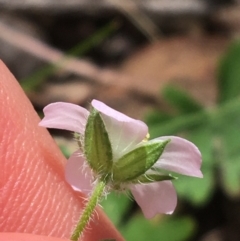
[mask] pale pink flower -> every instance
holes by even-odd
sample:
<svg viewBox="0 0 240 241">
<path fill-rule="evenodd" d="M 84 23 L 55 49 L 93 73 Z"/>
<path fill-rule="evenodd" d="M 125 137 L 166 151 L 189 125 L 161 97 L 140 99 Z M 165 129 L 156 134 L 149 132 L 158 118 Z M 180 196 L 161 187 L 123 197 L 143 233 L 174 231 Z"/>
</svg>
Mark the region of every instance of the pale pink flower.
<svg viewBox="0 0 240 241">
<path fill-rule="evenodd" d="M 133 119 L 111 108 L 99 101 L 94 100 L 90 103 L 100 114 L 103 121 L 111 143 L 113 156 L 113 161 L 117 161 L 123 155 L 136 148 L 136 146 L 144 140 L 148 133 L 148 127 L 144 122 Z M 197 147 L 192 143 L 182 138 L 171 136 L 165 136 L 154 139 L 160 141 L 170 140 L 159 159 L 154 165 L 155 168 L 190 176 L 198 177 L 202 177 L 202 173 L 200 169 L 201 165 L 201 155 Z M 175 209 L 177 202 L 177 196 L 171 181 L 159 181 L 161 182 L 126 184 L 131 191 L 136 201 L 141 208 L 146 218 L 151 218 L 158 213 L 164 213 L 171 214 Z M 45 116 L 39 125 L 49 128 L 63 129 L 76 132 L 83 136 L 89 113 L 89 111 L 77 105 L 67 103 L 60 102 L 50 104 L 44 108 L 44 112 Z M 80 191 L 88 194 L 92 189 L 93 182 L 95 177 L 93 172 L 87 164 L 85 159 L 83 153 L 79 150 L 70 157 L 66 165 L 65 174 L 67 182 L 72 186 L 74 190 Z"/>
</svg>

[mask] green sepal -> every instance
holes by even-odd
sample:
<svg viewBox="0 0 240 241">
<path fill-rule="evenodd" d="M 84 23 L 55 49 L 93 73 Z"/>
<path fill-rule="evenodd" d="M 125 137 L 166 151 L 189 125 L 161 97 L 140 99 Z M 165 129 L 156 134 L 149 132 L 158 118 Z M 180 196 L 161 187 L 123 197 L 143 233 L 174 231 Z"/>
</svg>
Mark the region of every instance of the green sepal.
<svg viewBox="0 0 240 241">
<path fill-rule="evenodd" d="M 144 175 L 143 175 L 139 177 L 135 180 L 134 179 L 133 183 L 149 183 L 162 181 L 169 180 L 173 180 L 178 178 L 171 175 L 172 174 L 167 175 L 155 174 L 146 174 Z"/>
<path fill-rule="evenodd" d="M 88 118 L 84 137 L 84 152 L 87 160 L 91 168 L 97 173 L 101 175 L 108 174 L 112 167 L 112 150 L 110 141 L 103 121 L 101 117 L 99 112 L 95 109 L 93 108 Z"/>
<path fill-rule="evenodd" d="M 145 142 L 139 147 L 133 150 L 126 154 L 114 163 L 112 172 L 112 176 L 113 182 L 127 182 L 135 179 L 146 172 L 148 170 L 155 164 L 163 152 L 165 148 L 165 147 L 169 142 L 171 140 L 163 141 L 165 142 L 155 140 L 151 141 Z"/>
</svg>

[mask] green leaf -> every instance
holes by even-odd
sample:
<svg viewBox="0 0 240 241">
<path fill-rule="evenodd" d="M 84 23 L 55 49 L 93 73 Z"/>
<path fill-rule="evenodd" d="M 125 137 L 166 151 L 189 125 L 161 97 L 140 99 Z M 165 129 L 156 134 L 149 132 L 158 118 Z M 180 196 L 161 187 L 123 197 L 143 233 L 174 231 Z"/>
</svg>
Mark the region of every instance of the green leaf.
<svg viewBox="0 0 240 241">
<path fill-rule="evenodd" d="M 232 197 L 239 197 L 240 195 L 240 158 L 239 156 L 235 159 L 227 160 L 221 165 L 222 169 L 222 176 L 223 186 L 226 193 Z"/>
<path fill-rule="evenodd" d="M 213 155 L 213 145 L 214 139 L 212 127 L 213 123 L 204 123 L 206 124 L 200 126 L 197 128 L 195 128 L 188 132 L 187 139 L 194 143 L 197 146 L 201 153 L 202 157 L 202 164 L 208 166 L 210 167 L 208 168 L 212 168 L 214 164 Z"/>
<path fill-rule="evenodd" d="M 168 85 L 162 90 L 162 94 L 165 100 L 171 104 L 174 107 L 181 113 L 193 113 L 197 111 L 202 110 L 203 108 L 200 104 L 185 91 L 180 89 L 173 86 Z"/>
<path fill-rule="evenodd" d="M 215 170 L 213 154 L 213 137 L 212 126 L 208 123 L 193 129 L 188 132 L 187 139 L 193 142 L 199 149 L 202 155 L 202 165 L 201 169 L 203 173 L 203 178 L 197 178 L 184 176 L 180 176 L 179 179 L 173 182 L 175 187 L 176 187 L 179 199 L 184 199 L 188 201 L 194 205 L 203 205 L 207 203 L 210 199 L 213 193 L 213 190 L 215 186 L 215 174 L 214 170 Z"/>
<path fill-rule="evenodd" d="M 239 130 L 238 132 L 240 122 L 232 117 L 231 118 L 231 125 L 223 125 L 218 127 L 221 128 L 221 132 L 219 132 L 218 143 L 218 157 L 215 164 L 218 164 L 218 169 L 221 175 L 221 182 L 222 186 L 225 191 L 225 193 L 232 197 L 240 196 L 240 150 L 239 145 L 240 141 Z"/>
<path fill-rule="evenodd" d="M 175 134 L 180 131 L 187 130 L 191 128 L 195 128 L 196 126 L 201 125 L 207 122 L 208 122 L 208 114 L 202 111 L 200 112 L 193 113 L 191 114 L 187 114 L 179 116 L 174 117 L 171 119 L 167 121 L 163 122 L 153 125 L 149 126 L 150 135 L 152 138 L 165 135 L 170 135 Z"/>
<path fill-rule="evenodd" d="M 240 154 L 239 151 L 240 136 L 239 133 L 240 113 L 240 106 L 235 106 L 237 107 L 232 110 L 227 112 L 219 116 L 217 120 L 214 124 L 215 131 L 218 137 L 220 136 L 226 151 L 228 157 L 226 158 L 231 158 L 232 155 L 236 155 Z M 237 101 L 240 103 L 240 100 Z"/>
<path fill-rule="evenodd" d="M 120 229 L 121 233 L 122 233 L 126 240 L 148 241 L 184 241 L 190 238 L 193 234 L 196 226 L 194 220 L 188 217 L 176 218 L 170 217 L 172 218 L 165 218 L 159 222 L 155 220 L 150 221 L 141 216 L 135 216 L 128 224 Z"/>
<path fill-rule="evenodd" d="M 230 45 L 225 55 L 222 59 L 219 66 L 218 75 L 219 98 L 219 102 L 224 102 L 233 98 L 239 96 L 240 92 L 240 41 L 238 40 L 237 40 Z"/>
<path fill-rule="evenodd" d="M 103 206 L 104 211 L 110 219 L 115 225 L 116 226 L 120 225 L 123 220 L 124 214 L 125 216 L 128 211 L 131 204 L 132 206 L 132 202 L 128 196 L 122 195 L 118 193 L 111 192 L 107 197 L 108 198 L 104 199 L 101 203 L 102 208 Z"/>
<path fill-rule="evenodd" d="M 155 141 L 149 141 L 144 143 L 139 147 L 126 154 L 114 163 L 112 173 L 113 173 L 112 177 L 115 183 L 116 182 L 125 182 L 130 181 L 135 179 L 146 172 L 148 169 L 152 167 L 159 158 L 164 150 L 165 147 L 170 140 L 164 141 L 165 142 L 153 140 Z"/>
<path fill-rule="evenodd" d="M 205 168 L 203 165 L 202 170 L 203 174 L 203 178 L 195 178 L 186 176 L 182 176 L 176 181 L 174 181 L 174 187 L 175 185 L 180 200 L 182 198 L 189 201 L 191 203 L 198 206 L 206 204 L 211 198 L 213 194 L 213 192 L 215 185 L 215 177 L 213 171 L 213 169 L 205 166 Z"/>
<path fill-rule="evenodd" d="M 239 106 L 235 106 L 237 107 L 232 109 L 230 107 L 226 110 L 231 110 L 225 112 L 221 115 L 219 115 L 217 120 L 214 124 L 215 136 L 214 141 L 215 153 L 214 157 L 215 159 L 215 163 L 216 167 L 220 174 L 220 183 L 223 189 L 228 196 L 233 197 L 239 197 L 240 195 L 240 150 L 239 146 L 240 140 L 239 130 L 240 116 L 240 110 Z"/>
<path fill-rule="evenodd" d="M 99 113 L 99 112 L 94 109 L 92 109 L 88 119 L 85 131 L 85 135 L 84 144 L 85 155 L 89 164 L 93 170 L 100 174 L 108 174 L 112 167 L 112 150 L 110 142 L 107 131 L 106 131 L 104 123 Z"/>
<path fill-rule="evenodd" d="M 149 113 L 146 116 L 146 121 L 148 125 L 159 125 L 161 123 L 171 120 L 172 116 L 166 113 L 162 112 L 153 111 Z"/>
</svg>

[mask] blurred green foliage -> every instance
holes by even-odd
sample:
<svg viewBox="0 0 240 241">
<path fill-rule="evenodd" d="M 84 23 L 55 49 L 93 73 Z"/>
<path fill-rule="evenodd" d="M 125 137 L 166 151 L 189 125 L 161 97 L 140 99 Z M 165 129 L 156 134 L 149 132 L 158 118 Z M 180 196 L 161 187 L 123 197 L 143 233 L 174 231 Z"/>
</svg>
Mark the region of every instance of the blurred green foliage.
<svg viewBox="0 0 240 241">
<path fill-rule="evenodd" d="M 204 179 L 198 179 L 187 177 L 182 177 L 178 180 L 174 182 L 180 197 L 183 198 L 196 205 L 203 205 L 210 200 L 214 192 L 215 185 L 221 186 L 227 195 L 234 197 L 240 195 L 240 42 L 238 41 L 232 44 L 225 55 L 220 62 L 218 72 L 218 100 L 215 106 L 210 108 L 202 106 L 185 91 L 173 86 L 167 86 L 163 91 L 164 98 L 172 107 L 175 111 L 174 114 L 155 112 L 149 115 L 147 120 L 152 138 L 164 135 L 175 135 L 180 134 L 197 145 L 201 152 L 203 159 L 202 170 L 204 175 Z"/>
<path fill-rule="evenodd" d="M 130 209 L 132 204 L 130 198 L 125 195 L 113 193 L 110 193 L 105 200 L 102 201 L 101 204 L 105 212 L 119 230 L 124 235 L 125 239 L 130 241 L 133 240 L 144 241 L 148 240 L 155 241 L 183 241 L 187 239 L 192 236 L 196 228 L 196 224 L 192 218 L 188 217 L 177 217 L 175 218 L 163 215 L 164 216 L 159 216 L 155 219 L 148 221 L 150 220 L 145 219 L 141 212 L 131 215 Z"/>
<path fill-rule="evenodd" d="M 132 202 L 128 196 L 117 193 L 113 193 L 113 192 L 109 194 L 108 194 L 106 198 L 101 203 L 102 208 L 103 206 L 104 211 L 116 226 L 119 227 L 123 224 L 123 220 L 124 216 L 128 213 L 129 209 L 131 206 Z"/>
<path fill-rule="evenodd" d="M 179 176 L 179 179 L 173 181 L 177 191 L 180 200 L 186 200 L 197 207 L 206 205 L 212 198 L 216 186 L 221 187 L 224 192 L 230 197 L 235 197 L 240 195 L 240 41 L 236 41 L 230 45 L 226 53 L 220 61 L 217 75 L 218 93 L 218 100 L 214 107 L 204 107 L 189 95 L 186 91 L 174 86 L 166 86 L 161 93 L 165 100 L 171 106 L 174 111 L 165 112 L 161 111 L 155 111 L 149 114 L 147 118 L 151 138 L 166 135 L 180 135 L 196 144 L 200 150 L 203 158 L 202 169 L 204 176 L 202 179 L 183 176 Z M 110 196 L 103 204 L 104 209 L 117 227 L 119 227 L 126 240 L 134 240 L 143 241 L 148 240 L 155 241 L 180 241 L 188 240 L 198 228 L 194 221 L 194 217 L 178 216 L 164 217 L 159 219 L 148 221 L 142 215 L 134 214 L 122 224 L 122 215 L 128 213 L 130 202 L 124 197 Z"/>
<path fill-rule="evenodd" d="M 203 106 L 190 96 L 186 91 L 174 86 L 166 86 L 161 94 L 174 110 L 170 112 L 154 111 L 148 115 L 147 120 L 149 127 L 151 138 L 166 135 L 180 135 L 196 144 L 200 150 L 203 158 L 202 169 L 204 175 L 203 179 L 182 176 L 177 180 L 173 181 L 177 191 L 180 200 L 186 200 L 197 208 L 206 205 L 212 198 L 216 186 L 221 187 L 224 192 L 230 197 L 235 197 L 240 195 L 240 41 L 237 41 L 232 44 L 220 61 L 217 77 L 218 89 L 218 100 L 214 107 L 207 107 Z M 158 216 L 152 220 L 146 220 L 140 212 L 132 212 L 132 203 L 129 197 L 112 193 L 101 203 L 105 212 L 122 233 L 126 240 L 150 241 L 181 241 L 188 240 L 197 231 L 197 225 L 192 217 L 182 215 L 164 216 Z"/>
<path fill-rule="evenodd" d="M 218 75 L 219 99 L 219 103 L 222 103 L 231 99 L 239 96 L 240 84 L 240 53 L 240 40 L 237 40 L 230 45 L 226 55 L 222 59 L 219 66 Z"/>
<path fill-rule="evenodd" d="M 178 218 L 173 218 L 169 217 L 158 220 L 150 220 L 152 221 L 147 220 L 141 215 L 136 215 L 122 228 L 120 228 L 126 240 L 133 241 L 135 240 L 140 241 L 145 241 L 149 240 L 154 241 L 183 241 L 189 238 L 193 234 L 195 227 L 194 221 L 190 218 L 186 217 Z"/>
</svg>

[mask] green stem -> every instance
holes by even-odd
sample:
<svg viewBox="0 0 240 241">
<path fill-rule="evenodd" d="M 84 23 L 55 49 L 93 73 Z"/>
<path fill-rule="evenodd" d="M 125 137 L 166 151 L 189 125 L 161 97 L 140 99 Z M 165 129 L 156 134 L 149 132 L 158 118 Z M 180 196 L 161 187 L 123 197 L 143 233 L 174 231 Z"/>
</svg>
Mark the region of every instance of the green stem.
<svg viewBox="0 0 240 241">
<path fill-rule="evenodd" d="M 100 180 L 93 191 L 91 196 L 87 204 L 84 209 L 79 221 L 72 235 L 71 236 L 70 240 L 77 241 L 84 230 L 90 219 L 95 208 L 98 203 L 99 199 L 102 195 L 106 184 L 105 181 L 102 181 Z"/>
<path fill-rule="evenodd" d="M 118 23 L 114 21 L 111 21 L 111 22 L 95 32 L 94 34 L 70 50 L 59 59 L 59 60 L 52 64 L 49 64 L 45 67 L 36 72 L 32 75 L 22 80 L 21 85 L 24 90 L 27 91 L 35 90 L 41 84 L 45 81 L 46 81 L 46 77 L 47 77 L 52 74 L 59 69 L 59 67 L 63 66 L 68 59 L 68 57 L 75 56 L 81 56 L 87 52 L 100 43 L 118 29 L 119 27 Z"/>
<path fill-rule="evenodd" d="M 152 138 L 159 136 L 167 135 L 176 133 L 177 132 L 187 130 L 192 127 L 194 127 L 201 124 L 209 122 L 210 117 L 213 121 L 213 118 L 218 119 L 230 118 L 230 114 L 231 115 L 237 114 L 239 109 L 240 109 L 240 100 L 239 98 L 235 98 L 229 101 L 228 101 L 223 104 L 213 107 L 210 109 L 204 109 L 195 113 L 187 114 L 174 118 L 173 119 L 161 124 L 162 125 L 157 124 L 152 126 L 150 134 Z"/>
</svg>

